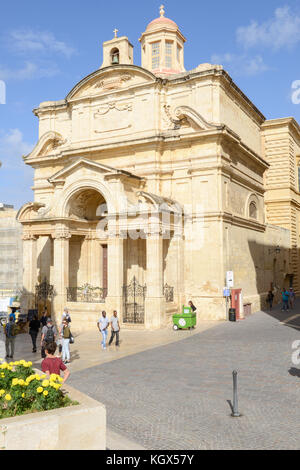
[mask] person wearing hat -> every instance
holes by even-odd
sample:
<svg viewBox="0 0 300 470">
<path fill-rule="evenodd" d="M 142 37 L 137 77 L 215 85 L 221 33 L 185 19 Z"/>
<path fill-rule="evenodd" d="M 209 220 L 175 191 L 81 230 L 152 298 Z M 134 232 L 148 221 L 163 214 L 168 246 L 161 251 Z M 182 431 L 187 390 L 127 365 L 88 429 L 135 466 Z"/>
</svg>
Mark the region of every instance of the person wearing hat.
<svg viewBox="0 0 300 470">
<path fill-rule="evenodd" d="M 46 357 L 45 351 L 45 347 L 47 343 L 54 343 L 57 336 L 57 332 L 55 326 L 56 325 L 53 325 L 52 319 L 49 317 L 47 320 L 47 324 L 42 328 L 41 339 L 41 354 L 42 358 Z"/>
</svg>

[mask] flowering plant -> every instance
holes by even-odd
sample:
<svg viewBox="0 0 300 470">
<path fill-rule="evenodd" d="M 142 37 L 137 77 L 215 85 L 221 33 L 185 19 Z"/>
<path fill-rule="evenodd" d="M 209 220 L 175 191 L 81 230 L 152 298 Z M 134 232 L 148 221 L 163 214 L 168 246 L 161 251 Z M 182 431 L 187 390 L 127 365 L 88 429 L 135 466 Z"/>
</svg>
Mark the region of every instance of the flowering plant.
<svg viewBox="0 0 300 470">
<path fill-rule="evenodd" d="M 49 376 L 45 374 L 41 375 L 34 373 L 31 361 L 27 362 L 23 360 L 7 363 L 0 359 L 0 419 L 27 413 L 49 410 L 76 404 L 61 390 L 62 382 L 62 378 L 54 373 Z"/>
</svg>

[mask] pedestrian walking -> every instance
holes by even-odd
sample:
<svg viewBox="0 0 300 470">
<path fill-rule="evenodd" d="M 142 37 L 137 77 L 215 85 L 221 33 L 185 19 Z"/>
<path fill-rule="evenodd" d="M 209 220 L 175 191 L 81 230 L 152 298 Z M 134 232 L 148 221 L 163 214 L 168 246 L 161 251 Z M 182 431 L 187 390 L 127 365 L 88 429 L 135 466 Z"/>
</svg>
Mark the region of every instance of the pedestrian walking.
<svg viewBox="0 0 300 470">
<path fill-rule="evenodd" d="M 60 335 L 62 339 L 62 360 L 66 365 L 66 363 L 70 363 L 70 343 L 71 333 L 69 325 L 67 321 L 68 320 L 63 320 L 61 329 L 60 330 Z"/>
<path fill-rule="evenodd" d="M 269 309 L 272 310 L 274 298 L 274 295 L 272 291 L 271 290 L 268 292 L 267 299 L 266 299 L 268 306 L 269 304 Z"/>
<path fill-rule="evenodd" d="M 14 321 L 13 318 L 10 318 L 8 323 L 6 324 L 5 329 L 5 334 L 6 340 L 5 344 L 6 348 L 6 358 L 13 358 L 14 354 L 15 344 L 16 330 L 16 326 Z"/>
<path fill-rule="evenodd" d="M 47 307 L 45 307 L 44 311 L 43 311 L 41 319 L 40 318 L 41 328 L 42 328 L 47 325 L 47 321 L 49 317 L 48 316 Z"/>
<path fill-rule="evenodd" d="M 293 309 L 294 309 L 294 307 L 296 296 L 294 291 L 292 287 L 291 286 L 289 293 L 289 298 L 290 308 Z"/>
<path fill-rule="evenodd" d="M 57 336 L 57 332 L 55 326 L 54 326 L 51 318 L 47 318 L 47 325 L 42 328 L 41 341 L 41 354 L 42 358 L 46 357 L 45 351 L 45 347 L 47 343 L 51 343 L 55 342 Z"/>
<path fill-rule="evenodd" d="M 48 343 L 45 350 L 46 358 L 42 362 L 41 367 L 43 372 L 47 374 L 50 377 L 51 374 L 55 374 L 59 375 L 62 370 L 64 374 L 63 379 L 63 384 L 67 380 L 70 375 L 70 371 L 68 370 L 66 366 L 63 362 L 61 358 L 55 356 L 55 353 L 57 346 L 55 342 L 51 343 Z"/>
<path fill-rule="evenodd" d="M 119 346 L 119 338 L 120 326 L 119 321 L 116 310 L 114 310 L 113 313 L 113 315 L 110 320 L 111 328 L 111 337 L 109 343 L 109 347 L 112 343 L 115 335 L 116 337 L 116 346 Z"/>
<path fill-rule="evenodd" d="M 33 349 L 32 352 L 35 353 L 36 353 L 37 349 L 36 343 L 39 330 L 40 326 L 40 322 L 38 319 L 37 315 L 34 315 L 33 319 L 30 321 L 29 326 L 29 333 L 31 337 Z"/>
<path fill-rule="evenodd" d="M 65 320 L 69 323 L 71 323 L 71 317 L 70 317 L 68 309 L 65 306 L 64 311 L 62 315 L 62 323 L 63 321 L 64 320 Z"/>
<path fill-rule="evenodd" d="M 8 318 L 9 320 L 12 319 L 15 324 L 16 320 L 16 316 L 15 311 L 12 307 L 11 309 L 11 313 L 10 313 Z"/>
<path fill-rule="evenodd" d="M 102 335 L 102 342 L 101 340 L 102 349 L 106 350 L 106 341 L 108 332 L 107 327 L 108 329 L 109 322 L 106 316 L 106 312 L 104 311 L 102 311 L 102 315 L 98 321 L 97 324 L 99 330 Z"/>
<path fill-rule="evenodd" d="M 189 300 L 189 305 L 193 312 L 196 312 L 197 308 L 196 307 L 191 300 L 190 302 Z"/>
<path fill-rule="evenodd" d="M 289 292 L 285 289 L 283 289 L 282 294 L 282 303 L 283 301 L 282 311 L 289 311 Z"/>
</svg>

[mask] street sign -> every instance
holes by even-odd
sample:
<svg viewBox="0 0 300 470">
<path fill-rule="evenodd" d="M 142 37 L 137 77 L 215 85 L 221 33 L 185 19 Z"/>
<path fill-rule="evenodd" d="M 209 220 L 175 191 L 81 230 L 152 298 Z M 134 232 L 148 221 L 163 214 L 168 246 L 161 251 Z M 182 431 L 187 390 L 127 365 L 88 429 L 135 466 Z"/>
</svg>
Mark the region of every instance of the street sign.
<svg viewBox="0 0 300 470">
<path fill-rule="evenodd" d="M 230 297 L 230 289 L 226 287 L 223 289 L 223 296 L 226 297 Z"/>
<path fill-rule="evenodd" d="M 228 271 L 226 274 L 226 280 L 227 288 L 233 288 L 234 286 L 234 275 L 233 271 Z"/>
</svg>

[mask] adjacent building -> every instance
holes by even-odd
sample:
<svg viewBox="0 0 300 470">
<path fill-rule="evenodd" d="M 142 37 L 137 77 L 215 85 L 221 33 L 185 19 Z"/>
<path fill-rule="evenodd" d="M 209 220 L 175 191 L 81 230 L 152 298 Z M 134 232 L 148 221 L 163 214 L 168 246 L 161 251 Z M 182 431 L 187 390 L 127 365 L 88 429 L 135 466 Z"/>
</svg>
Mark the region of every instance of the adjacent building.
<svg viewBox="0 0 300 470">
<path fill-rule="evenodd" d="M 14 206 L 0 203 L 0 297 L 7 297 L 15 295 L 22 287 L 23 274 L 22 267 L 22 226 L 16 219 L 17 212 L 14 208 Z"/>
</svg>

